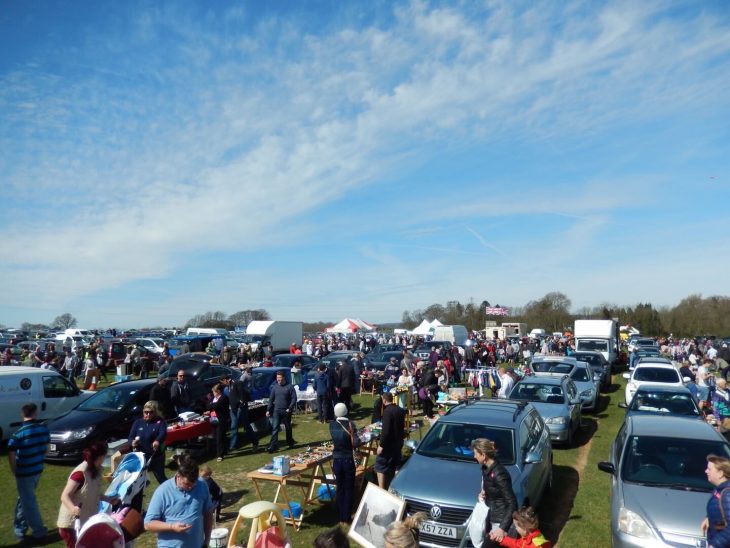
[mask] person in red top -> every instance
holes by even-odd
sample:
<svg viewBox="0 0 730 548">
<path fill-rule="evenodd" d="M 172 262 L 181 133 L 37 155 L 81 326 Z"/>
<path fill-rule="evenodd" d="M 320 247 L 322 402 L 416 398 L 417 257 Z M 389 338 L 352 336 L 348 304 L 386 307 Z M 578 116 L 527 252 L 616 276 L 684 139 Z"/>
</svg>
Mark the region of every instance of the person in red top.
<svg viewBox="0 0 730 548">
<path fill-rule="evenodd" d="M 530 507 L 525 507 L 513 513 L 513 522 L 520 537 L 516 539 L 505 536 L 500 542 L 500 546 L 508 548 L 552 548 L 552 544 L 545 538 L 538 528 L 538 519 L 534 510 Z"/>
</svg>

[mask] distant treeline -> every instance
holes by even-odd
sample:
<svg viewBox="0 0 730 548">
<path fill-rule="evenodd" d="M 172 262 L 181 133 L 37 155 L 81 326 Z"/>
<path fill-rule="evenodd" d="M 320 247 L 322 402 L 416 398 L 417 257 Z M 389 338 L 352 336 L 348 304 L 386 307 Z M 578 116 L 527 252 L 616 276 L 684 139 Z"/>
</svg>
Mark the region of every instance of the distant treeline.
<svg viewBox="0 0 730 548">
<path fill-rule="evenodd" d="M 455 301 L 449 301 L 445 305 L 433 304 L 422 310 L 404 311 L 401 320 L 404 328 L 413 329 L 424 319 L 431 320 L 435 318 L 447 325 L 463 325 L 472 330 L 484 329 L 486 320 L 495 320 L 499 323 L 506 322 L 525 322 L 529 328 L 543 328 L 550 332 L 572 330 L 574 319 L 603 319 L 618 318 L 621 325 L 630 324 L 648 336 L 672 335 L 682 337 L 713 335 L 720 337 L 730 336 L 730 296 L 713 296 L 704 298 L 700 295 L 690 295 L 673 307 L 655 307 L 650 303 L 641 303 L 634 306 L 623 306 L 607 303 L 591 308 L 587 307 L 570 313 L 571 301 L 564 293 L 552 292 L 538 300 L 531 301 L 522 307 L 501 305 L 511 311 L 508 316 L 485 316 L 485 308 L 491 304 L 486 300 L 478 304 L 472 300 L 465 304 Z"/>
</svg>

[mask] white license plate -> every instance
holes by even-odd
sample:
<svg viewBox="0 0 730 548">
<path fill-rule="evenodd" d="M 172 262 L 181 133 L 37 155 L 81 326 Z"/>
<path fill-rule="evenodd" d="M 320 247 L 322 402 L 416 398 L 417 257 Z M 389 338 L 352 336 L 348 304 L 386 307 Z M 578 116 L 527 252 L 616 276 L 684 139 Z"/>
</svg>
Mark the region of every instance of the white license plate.
<svg viewBox="0 0 730 548">
<path fill-rule="evenodd" d="M 446 526 L 431 522 L 425 522 L 421 524 L 420 530 L 425 533 L 443 537 L 457 539 L 457 531 L 455 527 Z"/>
<path fill-rule="evenodd" d="M 49 444 L 49 450 L 52 451 L 56 451 L 56 445 L 54 444 Z"/>
</svg>

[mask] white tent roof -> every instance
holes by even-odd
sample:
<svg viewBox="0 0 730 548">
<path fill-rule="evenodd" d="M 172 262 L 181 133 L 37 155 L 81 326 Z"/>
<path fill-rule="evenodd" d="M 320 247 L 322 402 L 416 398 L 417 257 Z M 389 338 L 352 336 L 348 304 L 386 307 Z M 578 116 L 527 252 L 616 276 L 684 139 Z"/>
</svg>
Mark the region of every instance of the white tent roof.
<svg viewBox="0 0 730 548">
<path fill-rule="evenodd" d="M 326 332 L 331 333 L 353 333 L 361 331 L 371 331 L 375 330 L 375 326 L 359 319 L 345 318 L 340 322 L 333 326 L 326 329 Z"/>
<path fill-rule="evenodd" d="M 443 325 L 438 319 L 434 319 L 434 320 L 430 322 L 424 319 L 419 326 L 409 332 L 414 335 L 427 335 L 432 334 L 434 328 Z"/>
</svg>

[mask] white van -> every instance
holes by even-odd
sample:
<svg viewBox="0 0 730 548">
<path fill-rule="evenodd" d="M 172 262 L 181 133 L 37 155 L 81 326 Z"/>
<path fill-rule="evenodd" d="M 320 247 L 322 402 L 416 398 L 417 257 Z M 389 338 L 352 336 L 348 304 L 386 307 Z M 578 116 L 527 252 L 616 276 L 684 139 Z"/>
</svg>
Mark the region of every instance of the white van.
<svg viewBox="0 0 730 548">
<path fill-rule="evenodd" d="M 218 328 L 202 328 L 196 327 L 194 328 L 188 328 L 186 334 L 187 336 L 204 335 L 220 335 L 225 337 L 228 332 L 226 329 Z"/>
<path fill-rule="evenodd" d="M 57 372 L 33 367 L 13 366 L 3 366 L 0 370 L 0 439 L 7 440 L 18 428 L 22 420 L 21 408 L 24 404 L 34 402 L 38 407 L 38 418 L 44 420 L 54 419 L 64 414 L 95 393 L 94 392 L 82 391 L 67 379 Z"/>
<path fill-rule="evenodd" d="M 433 334 L 433 340 L 443 340 L 448 341 L 457 346 L 464 346 L 468 338 L 468 332 L 465 326 L 461 325 L 445 325 L 441 326 L 435 326 Z"/>
</svg>

